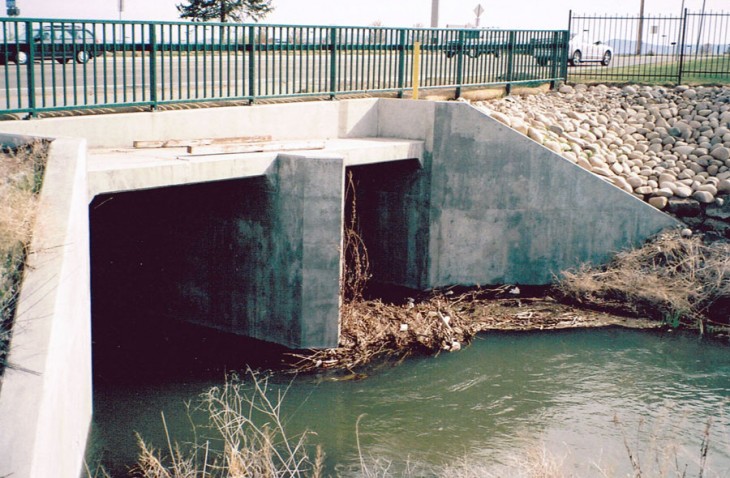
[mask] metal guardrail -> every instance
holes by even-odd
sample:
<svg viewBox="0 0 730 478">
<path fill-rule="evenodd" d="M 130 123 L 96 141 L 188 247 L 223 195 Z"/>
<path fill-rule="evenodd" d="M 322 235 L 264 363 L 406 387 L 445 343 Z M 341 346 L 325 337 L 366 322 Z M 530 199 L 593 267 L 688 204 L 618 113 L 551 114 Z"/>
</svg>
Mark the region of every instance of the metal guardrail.
<svg viewBox="0 0 730 478">
<path fill-rule="evenodd" d="M 643 16 L 590 16 L 570 14 L 569 21 L 571 40 L 568 55 L 569 60 L 579 47 L 577 37 L 582 45 L 594 45 L 597 41 L 612 48 L 613 57 L 608 68 L 584 62 L 577 66 L 569 68 L 567 75 L 570 82 L 587 81 L 618 82 L 691 83 L 730 83 L 730 13 L 692 13 L 685 9 L 681 15 L 669 16 L 647 15 Z"/>
<path fill-rule="evenodd" d="M 567 31 L 421 29 L 274 25 L 253 24 L 20 19 L 0 19 L 0 82 L 5 86 L 0 93 L 0 113 L 25 113 L 36 115 L 43 112 L 128 106 L 157 107 L 164 104 L 240 100 L 251 102 L 269 98 L 317 96 L 334 97 L 345 94 L 392 92 L 402 96 L 414 87 L 413 54 L 416 43 L 420 44 L 420 65 L 417 86 L 421 89 L 450 88 L 459 96 L 463 87 L 502 85 L 510 86 L 528 83 L 555 82 L 566 78 Z"/>
</svg>

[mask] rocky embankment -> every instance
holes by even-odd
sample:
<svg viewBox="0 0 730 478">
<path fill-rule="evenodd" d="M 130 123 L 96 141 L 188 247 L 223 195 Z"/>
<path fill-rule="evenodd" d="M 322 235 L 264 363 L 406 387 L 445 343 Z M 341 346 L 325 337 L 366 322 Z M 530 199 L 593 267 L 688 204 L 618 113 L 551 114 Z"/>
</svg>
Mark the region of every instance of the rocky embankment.
<svg viewBox="0 0 730 478">
<path fill-rule="evenodd" d="M 507 97 L 502 99 L 474 104 L 497 120 L 524 134 L 576 164 L 658 208 L 673 214 L 694 229 L 713 235 L 730 238 L 730 171 L 730 87 L 688 87 L 633 86 L 613 87 L 602 85 L 590 86 L 582 85 L 566 85 L 546 94 Z"/>
</svg>

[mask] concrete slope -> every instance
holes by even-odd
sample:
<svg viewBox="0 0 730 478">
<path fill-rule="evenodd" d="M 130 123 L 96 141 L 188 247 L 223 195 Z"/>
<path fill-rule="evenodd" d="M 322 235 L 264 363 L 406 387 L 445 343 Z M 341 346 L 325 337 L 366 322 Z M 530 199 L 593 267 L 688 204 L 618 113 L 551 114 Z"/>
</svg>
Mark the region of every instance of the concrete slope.
<svg viewBox="0 0 730 478">
<path fill-rule="evenodd" d="M 619 250 L 638 245 L 663 229 L 680 226 L 678 221 L 567 160 L 465 103 L 438 103 L 435 108 L 432 163 L 430 168 L 431 186 L 431 207 L 429 287 L 437 287 L 455 284 L 494 284 L 501 283 L 544 284 L 553 281 L 555 274 L 585 262 L 603 263 Z"/>
</svg>

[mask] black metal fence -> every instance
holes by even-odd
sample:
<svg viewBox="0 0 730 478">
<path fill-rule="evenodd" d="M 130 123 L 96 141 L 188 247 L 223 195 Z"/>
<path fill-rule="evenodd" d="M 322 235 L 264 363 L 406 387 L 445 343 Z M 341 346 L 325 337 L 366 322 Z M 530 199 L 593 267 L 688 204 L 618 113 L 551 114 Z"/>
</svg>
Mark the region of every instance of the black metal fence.
<svg viewBox="0 0 730 478">
<path fill-rule="evenodd" d="M 568 55 L 568 80 L 574 82 L 595 82 L 700 83 L 718 84 L 730 82 L 730 13 L 694 13 L 684 10 L 681 15 L 675 16 L 587 16 L 570 13 L 569 28 L 571 37 Z"/>
</svg>

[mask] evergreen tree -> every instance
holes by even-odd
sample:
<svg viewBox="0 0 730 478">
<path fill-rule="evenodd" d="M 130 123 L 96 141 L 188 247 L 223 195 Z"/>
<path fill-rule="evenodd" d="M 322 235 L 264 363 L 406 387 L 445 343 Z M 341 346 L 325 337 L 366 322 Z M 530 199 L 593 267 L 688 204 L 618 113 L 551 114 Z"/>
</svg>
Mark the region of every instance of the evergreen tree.
<svg viewBox="0 0 730 478">
<path fill-rule="evenodd" d="M 273 0 L 188 0 L 187 4 L 176 4 L 181 18 L 196 21 L 205 21 L 217 19 L 221 22 L 233 21 L 236 22 L 241 22 L 248 17 L 255 21 L 262 19 L 273 10 L 272 3 Z"/>
</svg>

